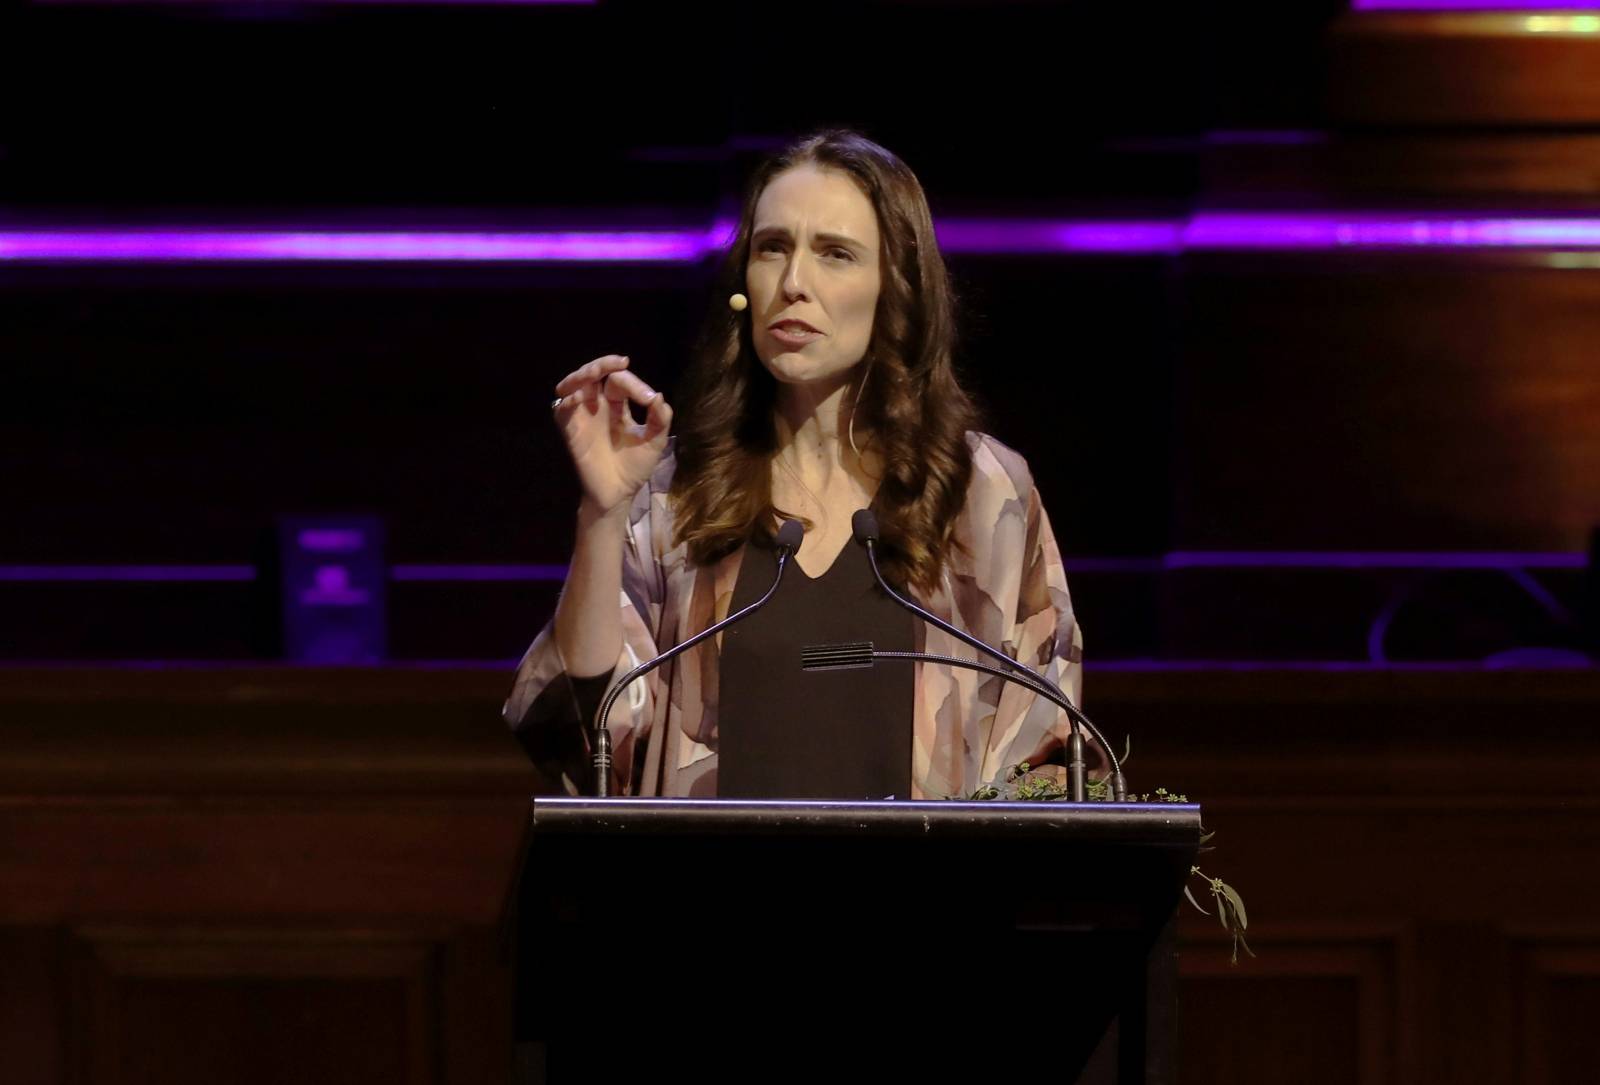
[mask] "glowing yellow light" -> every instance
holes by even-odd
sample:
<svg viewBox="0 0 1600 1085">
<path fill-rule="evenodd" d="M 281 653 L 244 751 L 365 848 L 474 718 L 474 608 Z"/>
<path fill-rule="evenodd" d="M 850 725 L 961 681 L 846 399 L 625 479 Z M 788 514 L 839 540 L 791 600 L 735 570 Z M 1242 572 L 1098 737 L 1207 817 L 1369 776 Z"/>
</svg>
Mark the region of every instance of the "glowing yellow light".
<svg viewBox="0 0 1600 1085">
<path fill-rule="evenodd" d="M 1542 14 L 1529 16 L 1524 20 L 1524 28 L 1531 33 L 1600 33 L 1600 15 L 1590 15 Z"/>
<path fill-rule="evenodd" d="M 1547 266 L 1558 269 L 1579 270 L 1589 270 L 1600 269 L 1600 253 L 1590 252 L 1553 252 L 1546 256 Z"/>
</svg>

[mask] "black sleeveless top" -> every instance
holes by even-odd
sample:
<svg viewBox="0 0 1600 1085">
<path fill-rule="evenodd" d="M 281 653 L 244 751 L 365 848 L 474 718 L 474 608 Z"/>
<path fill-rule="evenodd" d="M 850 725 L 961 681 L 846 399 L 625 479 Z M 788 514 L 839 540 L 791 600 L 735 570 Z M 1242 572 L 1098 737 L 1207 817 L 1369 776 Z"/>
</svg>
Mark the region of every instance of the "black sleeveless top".
<svg viewBox="0 0 1600 1085">
<path fill-rule="evenodd" d="M 765 607 L 723 633 L 719 673 L 717 795 L 722 798 L 904 799 L 910 796 L 913 702 L 913 664 L 909 661 L 882 661 L 869 668 L 807 672 L 801 669 L 801 649 L 809 645 L 871 640 L 877 649 L 914 650 L 914 617 L 878 589 L 864 549 L 851 541 L 822 576 L 812 580 L 792 558 L 779 589 Z M 742 561 L 728 613 L 756 601 L 770 586 L 778 565 L 771 546 L 750 544 Z"/>
</svg>

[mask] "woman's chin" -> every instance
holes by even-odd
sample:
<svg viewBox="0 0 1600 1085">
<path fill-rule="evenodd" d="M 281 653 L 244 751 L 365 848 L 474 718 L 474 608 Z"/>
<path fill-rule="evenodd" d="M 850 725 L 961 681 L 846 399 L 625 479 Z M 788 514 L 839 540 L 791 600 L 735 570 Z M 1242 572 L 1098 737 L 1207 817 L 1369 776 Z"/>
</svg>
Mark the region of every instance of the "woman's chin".
<svg viewBox="0 0 1600 1085">
<path fill-rule="evenodd" d="M 803 351 L 786 351 L 775 355 L 764 363 L 770 374 L 780 383 L 795 385 L 836 385 L 845 382 L 853 366 L 840 366 L 807 356 Z"/>
</svg>

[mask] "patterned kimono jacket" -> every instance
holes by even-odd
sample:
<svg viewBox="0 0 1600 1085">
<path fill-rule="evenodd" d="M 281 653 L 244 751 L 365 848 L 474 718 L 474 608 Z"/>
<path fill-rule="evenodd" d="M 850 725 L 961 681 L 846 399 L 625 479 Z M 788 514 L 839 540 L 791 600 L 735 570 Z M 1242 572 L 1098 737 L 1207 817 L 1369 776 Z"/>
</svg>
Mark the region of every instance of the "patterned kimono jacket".
<svg viewBox="0 0 1600 1085">
<path fill-rule="evenodd" d="M 1054 536 L 1023 457 L 985 434 L 969 433 L 974 469 L 955 535 L 964 548 L 950 552 L 938 591 L 916 600 L 941 618 L 1044 673 L 1080 704 L 1082 641 Z M 1070 726 L 1061 710 L 1015 683 L 964 668 L 916 662 L 913 689 L 912 798 L 962 798 L 1022 760 L 1036 765 L 1065 742 Z M 612 794 L 676 797 L 715 797 L 717 777 L 719 638 L 710 638 L 637 681 L 619 697 L 608 720 L 614 747 Z M 696 566 L 672 539 L 674 524 L 668 494 L 675 463 L 671 450 L 632 502 L 620 601 L 624 648 L 607 683 L 727 615 L 744 550 L 736 551 L 709 567 Z M 560 776 L 567 791 L 590 790 L 585 710 L 594 706 L 568 677 L 550 623 L 546 624 L 521 661 L 503 715 L 536 761 Z M 916 620 L 917 650 L 972 658 L 975 652 L 940 630 Z M 848 550 L 835 560 L 865 560 Z"/>
</svg>

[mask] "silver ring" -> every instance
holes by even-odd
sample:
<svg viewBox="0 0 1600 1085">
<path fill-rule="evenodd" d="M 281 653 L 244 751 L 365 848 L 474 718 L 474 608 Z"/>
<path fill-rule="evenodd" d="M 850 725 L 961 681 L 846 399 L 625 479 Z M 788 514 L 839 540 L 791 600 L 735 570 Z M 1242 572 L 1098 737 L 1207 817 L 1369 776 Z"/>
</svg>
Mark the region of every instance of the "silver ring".
<svg viewBox="0 0 1600 1085">
<path fill-rule="evenodd" d="M 559 396 L 552 401 L 551 410 L 555 411 L 559 409 L 565 397 Z"/>
</svg>

